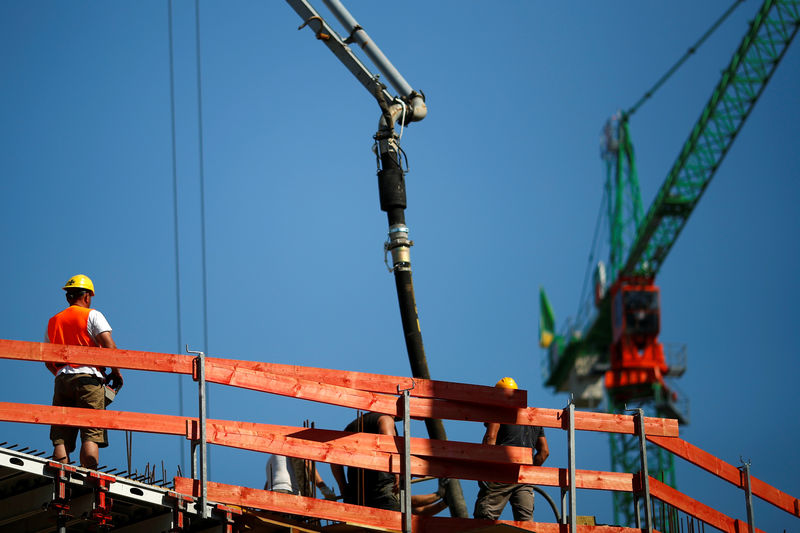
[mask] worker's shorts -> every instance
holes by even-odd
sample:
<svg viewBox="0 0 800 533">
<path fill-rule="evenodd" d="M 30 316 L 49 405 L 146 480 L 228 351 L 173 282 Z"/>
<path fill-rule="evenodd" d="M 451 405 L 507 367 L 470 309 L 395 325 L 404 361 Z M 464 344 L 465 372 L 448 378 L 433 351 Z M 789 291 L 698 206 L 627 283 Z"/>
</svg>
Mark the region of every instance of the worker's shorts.
<svg viewBox="0 0 800 533">
<path fill-rule="evenodd" d="M 101 410 L 105 410 L 105 396 L 102 379 L 90 374 L 61 374 L 55 378 L 54 391 L 52 405 L 59 406 L 87 408 Z M 68 454 L 75 450 L 75 443 L 79 428 L 82 442 L 95 442 L 100 448 L 108 446 L 107 431 L 99 428 L 82 428 L 52 425 L 50 431 L 50 438 L 54 446 L 61 444 L 65 445 Z"/>
<path fill-rule="evenodd" d="M 512 484 L 480 481 L 479 486 L 479 491 L 476 501 L 474 513 L 474 518 L 497 520 L 500 516 L 506 504 L 511 502 L 513 516 L 515 521 L 533 521 L 534 500 L 533 487 L 529 484 Z"/>
</svg>

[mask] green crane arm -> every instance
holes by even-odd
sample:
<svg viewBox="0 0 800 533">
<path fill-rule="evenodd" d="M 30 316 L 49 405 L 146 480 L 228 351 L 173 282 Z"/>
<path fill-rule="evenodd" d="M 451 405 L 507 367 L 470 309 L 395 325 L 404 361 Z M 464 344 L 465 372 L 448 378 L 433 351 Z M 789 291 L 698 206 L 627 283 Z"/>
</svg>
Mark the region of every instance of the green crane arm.
<svg viewBox="0 0 800 533">
<path fill-rule="evenodd" d="M 640 225 L 619 275 L 643 274 L 656 275 L 696 205 L 707 187 L 797 32 L 800 25 L 800 0 L 766 0 L 759 10 L 691 132 L 653 203 Z M 567 342 L 561 354 L 550 361 L 546 385 L 561 390 L 577 358 L 592 352 L 605 361 L 611 337 L 610 303 L 607 295 L 601 302 L 593 320 L 584 326 L 581 337 L 563 339 Z"/>
<path fill-rule="evenodd" d="M 638 230 L 621 275 L 644 274 L 656 275 L 692 212 L 717 170 L 800 26 L 800 0 L 767 0 L 762 6 L 713 92 Z"/>
</svg>

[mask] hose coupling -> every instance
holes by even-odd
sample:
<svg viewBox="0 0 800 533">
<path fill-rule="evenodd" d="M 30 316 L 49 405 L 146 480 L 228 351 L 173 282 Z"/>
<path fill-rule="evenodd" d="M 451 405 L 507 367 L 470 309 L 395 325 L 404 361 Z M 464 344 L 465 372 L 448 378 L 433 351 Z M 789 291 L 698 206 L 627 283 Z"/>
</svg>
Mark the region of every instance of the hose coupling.
<svg viewBox="0 0 800 533">
<path fill-rule="evenodd" d="M 415 243 L 408 239 L 409 228 L 403 224 L 396 224 L 389 227 L 388 238 L 384 245 L 384 262 L 389 272 L 411 270 L 410 259 L 410 248 Z M 391 252 L 392 258 L 392 266 L 390 267 L 388 261 L 388 253 Z"/>
</svg>

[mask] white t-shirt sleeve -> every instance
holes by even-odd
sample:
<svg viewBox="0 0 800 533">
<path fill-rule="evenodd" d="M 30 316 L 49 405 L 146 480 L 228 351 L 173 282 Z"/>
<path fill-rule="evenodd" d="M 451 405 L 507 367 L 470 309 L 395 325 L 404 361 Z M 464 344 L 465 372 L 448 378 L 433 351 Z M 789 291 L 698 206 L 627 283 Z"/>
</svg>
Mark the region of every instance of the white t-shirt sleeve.
<svg viewBox="0 0 800 533">
<path fill-rule="evenodd" d="M 88 332 L 95 340 L 100 333 L 112 331 L 112 328 L 102 313 L 94 309 L 92 309 L 89 314 L 87 326 Z"/>
</svg>

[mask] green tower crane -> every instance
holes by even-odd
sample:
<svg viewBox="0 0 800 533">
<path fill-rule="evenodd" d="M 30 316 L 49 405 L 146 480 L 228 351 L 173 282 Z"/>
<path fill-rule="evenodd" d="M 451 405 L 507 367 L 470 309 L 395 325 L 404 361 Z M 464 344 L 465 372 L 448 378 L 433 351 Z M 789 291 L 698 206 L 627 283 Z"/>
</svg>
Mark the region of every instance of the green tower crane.
<svg viewBox="0 0 800 533">
<path fill-rule="evenodd" d="M 543 290 L 540 294 L 540 345 L 547 350 L 543 367 L 545 385 L 559 392 L 571 392 L 578 407 L 597 407 L 606 393 L 608 410 L 618 412 L 626 406 L 644 407 L 650 415 L 677 418 L 680 423 L 688 423 L 688 402 L 669 378 L 678 377 L 685 368 L 685 349 L 673 354 L 666 353 L 658 338 L 660 326 L 660 300 L 655 278 L 665 260 L 800 27 L 800 0 L 766 0 L 760 7 L 674 162 L 647 213 L 643 214 L 628 119 L 685 59 L 680 60 L 634 107 L 611 118 L 604 130 L 603 157 L 606 164 L 605 196 L 610 234 L 608 258 L 596 267 L 593 294 L 585 296 L 571 327 L 556 334 L 554 316 Z M 638 443 L 622 435 L 611 436 L 612 469 L 631 472 L 638 468 Z M 650 473 L 675 486 L 674 457 L 659 449 L 648 450 Z M 614 523 L 632 525 L 637 515 L 630 495 L 614 494 Z M 741 1 L 737 1 L 697 43 L 701 43 Z"/>
</svg>

